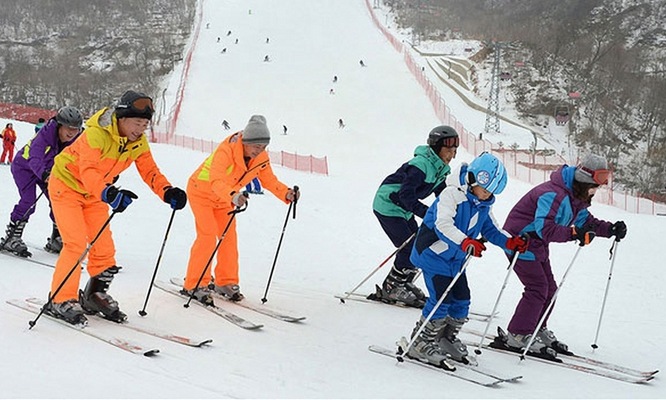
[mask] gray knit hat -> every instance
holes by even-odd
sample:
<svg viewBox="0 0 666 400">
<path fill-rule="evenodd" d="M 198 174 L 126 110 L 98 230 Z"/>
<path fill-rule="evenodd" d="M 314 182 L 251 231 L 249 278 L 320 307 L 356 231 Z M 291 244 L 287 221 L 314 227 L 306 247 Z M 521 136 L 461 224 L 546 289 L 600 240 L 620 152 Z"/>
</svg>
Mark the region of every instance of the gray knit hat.
<svg viewBox="0 0 666 400">
<path fill-rule="evenodd" d="M 599 182 L 595 181 L 593 177 L 593 172 L 599 170 L 608 170 L 608 165 L 607 160 L 603 157 L 598 155 L 592 154 L 588 154 L 577 167 L 575 171 L 574 179 L 577 181 L 582 183 L 599 184 Z"/>
<path fill-rule="evenodd" d="M 249 120 L 248 124 L 243 131 L 243 143 L 248 144 L 269 144 L 270 140 L 270 133 L 268 128 L 266 124 L 266 120 L 264 116 L 260 115 L 253 115 Z"/>
</svg>

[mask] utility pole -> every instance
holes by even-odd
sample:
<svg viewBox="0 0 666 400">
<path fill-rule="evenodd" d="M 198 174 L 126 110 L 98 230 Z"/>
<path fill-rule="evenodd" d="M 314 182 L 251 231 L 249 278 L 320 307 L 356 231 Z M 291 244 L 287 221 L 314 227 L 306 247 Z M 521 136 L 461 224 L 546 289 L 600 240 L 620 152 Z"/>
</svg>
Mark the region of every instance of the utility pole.
<svg viewBox="0 0 666 400">
<path fill-rule="evenodd" d="M 485 134 L 492 133 L 500 133 L 499 105 L 499 98 L 500 80 L 499 76 L 500 72 L 500 55 L 501 43 L 497 42 L 492 42 L 494 59 L 493 60 L 493 66 L 491 74 L 491 80 L 489 97 L 484 132 Z"/>
</svg>

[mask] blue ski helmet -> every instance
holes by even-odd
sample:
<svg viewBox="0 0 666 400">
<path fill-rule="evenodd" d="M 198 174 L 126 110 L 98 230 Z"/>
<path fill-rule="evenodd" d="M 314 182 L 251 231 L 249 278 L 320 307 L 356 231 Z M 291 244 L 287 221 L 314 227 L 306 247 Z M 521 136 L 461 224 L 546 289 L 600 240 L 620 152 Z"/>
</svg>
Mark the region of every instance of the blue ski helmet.
<svg viewBox="0 0 666 400">
<path fill-rule="evenodd" d="M 500 194 L 506 186 L 507 182 L 507 175 L 505 167 L 499 159 L 493 155 L 487 152 L 483 152 L 468 165 L 468 183 L 471 187 L 477 185 L 482 187 L 493 194 Z"/>
</svg>

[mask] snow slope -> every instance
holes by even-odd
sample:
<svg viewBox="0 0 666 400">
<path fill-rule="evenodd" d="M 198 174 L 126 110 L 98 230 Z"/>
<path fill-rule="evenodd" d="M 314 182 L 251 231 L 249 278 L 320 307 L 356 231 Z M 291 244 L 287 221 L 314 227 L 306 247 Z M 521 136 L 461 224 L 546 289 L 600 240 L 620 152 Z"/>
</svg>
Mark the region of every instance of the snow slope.
<svg viewBox="0 0 666 400">
<path fill-rule="evenodd" d="M 177 134 L 220 140 L 228 134 L 219 125 L 226 118 L 235 130 L 242 129 L 251 113 L 265 114 L 273 135 L 270 149 L 329 157 L 330 177 L 318 176 L 276 167 L 275 171 L 285 183 L 302 187 L 295 220 L 289 218 L 266 305 L 308 317 L 304 324 L 288 324 L 238 308 L 228 307 L 242 316 L 266 326 L 259 332 L 245 331 L 197 307 L 182 308 L 183 301 L 153 289 L 144 319 L 139 316 L 172 211 L 149 191 L 133 168 L 124 173 L 119 184 L 136 192 L 140 198 L 112 221 L 119 265 L 125 266 L 110 289 L 132 322 L 190 336 L 213 338 L 210 348 L 192 349 L 112 326 L 108 329 L 163 350 L 154 360 L 130 354 L 43 319 L 31 331 L 27 330 L 30 314 L 6 304 L 4 300 L 47 295 L 53 270 L 0 254 L 0 286 L 1 396 L 9 398 L 578 398 L 666 398 L 663 377 L 640 387 L 487 351 L 479 358 L 482 365 L 509 375 L 524 374 L 523 381 L 496 389 L 481 388 L 413 365 L 401 365 L 366 351 L 369 344 L 391 346 L 400 336 L 409 334 L 420 311 L 362 303 L 340 304 L 333 296 L 353 287 L 394 250 L 371 213 L 371 198 L 382 179 L 410 157 L 415 146 L 424 142 L 428 131 L 438 124 L 429 103 L 397 54 L 374 28 L 363 1 L 307 0 L 277 1 L 203 1 L 203 25 L 193 59 Z M 666 351 L 662 343 L 665 270 L 662 265 L 664 218 L 629 214 L 611 207 L 595 205 L 590 210 L 602 219 L 627 221 L 629 235 L 619 246 L 596 357 L 644 369 L 665 369 Z M 562 289 L 550 326 L 573 350 L 589 356 L 609 272 L 609 240 L 599 238 L 581 252 Z M 249 209 L 238 217 L 242 289 L 248 300 L 258 304 L 263 295 L 288 207 L 268 194 L 251 198 Z M 482 259 L 475 259 L 468 269 L 473 310 L 490 312 L 505 275 L 507 261 L 499 249 L 490 248 Z M 195 230 L 188 207 L 176 215 L 158 271 L 158 279 L 183 276 Z M 152 146 L 158 164 L 173 183 L 181 187 L 207 154 L 164 145 Z M 41 200 L 23 236 L 33 247 L 41 247 L 51 231 L 46 202 Z M 531 187 L 513 179 L 494 207 L 496 217 L 502 222 L 512 206 Z M 512 276 L 501 302 L 494 325 L 506 326 L 521 292 L 521 284 Z M 0 212 L 6 219 L 17 199 L 8 166 L 0 166 Z M 577 248 L 571 243 L 551 246 L 554 271 L 559 281 Z M 21 144 L 31 136 L 31 125 L 16 123 Z M 387 274 L 384 268 L 361 289 L 366 293 Z M 473 158 L 461 149 L 453 165 Z M 468 326 L 483 330 L 484 324 L 471 320 Z M 344 118 L 347 128 L 338 130 L 337 118 Z M 289 135 L 281 135 L 283 123 L 289 127 Z"/>
</svg>

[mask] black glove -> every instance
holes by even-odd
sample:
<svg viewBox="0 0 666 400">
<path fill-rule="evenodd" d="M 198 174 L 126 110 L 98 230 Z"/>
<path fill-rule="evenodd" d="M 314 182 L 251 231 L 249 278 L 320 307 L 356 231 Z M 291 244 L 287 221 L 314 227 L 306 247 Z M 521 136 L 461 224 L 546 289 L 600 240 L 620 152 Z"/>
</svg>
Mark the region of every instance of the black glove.
<svg viewBox="0 0 666 400">
<path fill-rule="evenodd" d="M 615 236 L 618 241 L 624 238 L 625 238 L 627 231 L 627 227 L 624 221 L 618 221 L 611 225 L 609 232 L 611 236 Z"/>
<path fill-rule="evenodd" d="M 184 208 L 187 203 L 187 197 L 186 192 L 179 188 L 175 187 L 167 187 L 164 193 L 164 202 L 170 205 L 172 209 L 177 210 Z"/>
<path fill-rule="evenodd" d="M 124 189 L 120 190 L 113 186 L 109 184 L 103 191 L 101 196 L 103 201 L 109 204 L 115 212 L 122 212 L 132 203 L 133 199 L 137 199 L 139 197 L 131 191 Z"/>
<path fill-rule="evenodd" d="M 572 240 L 578 240 L 580 246 L 584 246 L 590 244 L 596 235 L 593 225 L 587 225 L 587 224 L 580 228 L 572 227 Z"/>
</svg>

